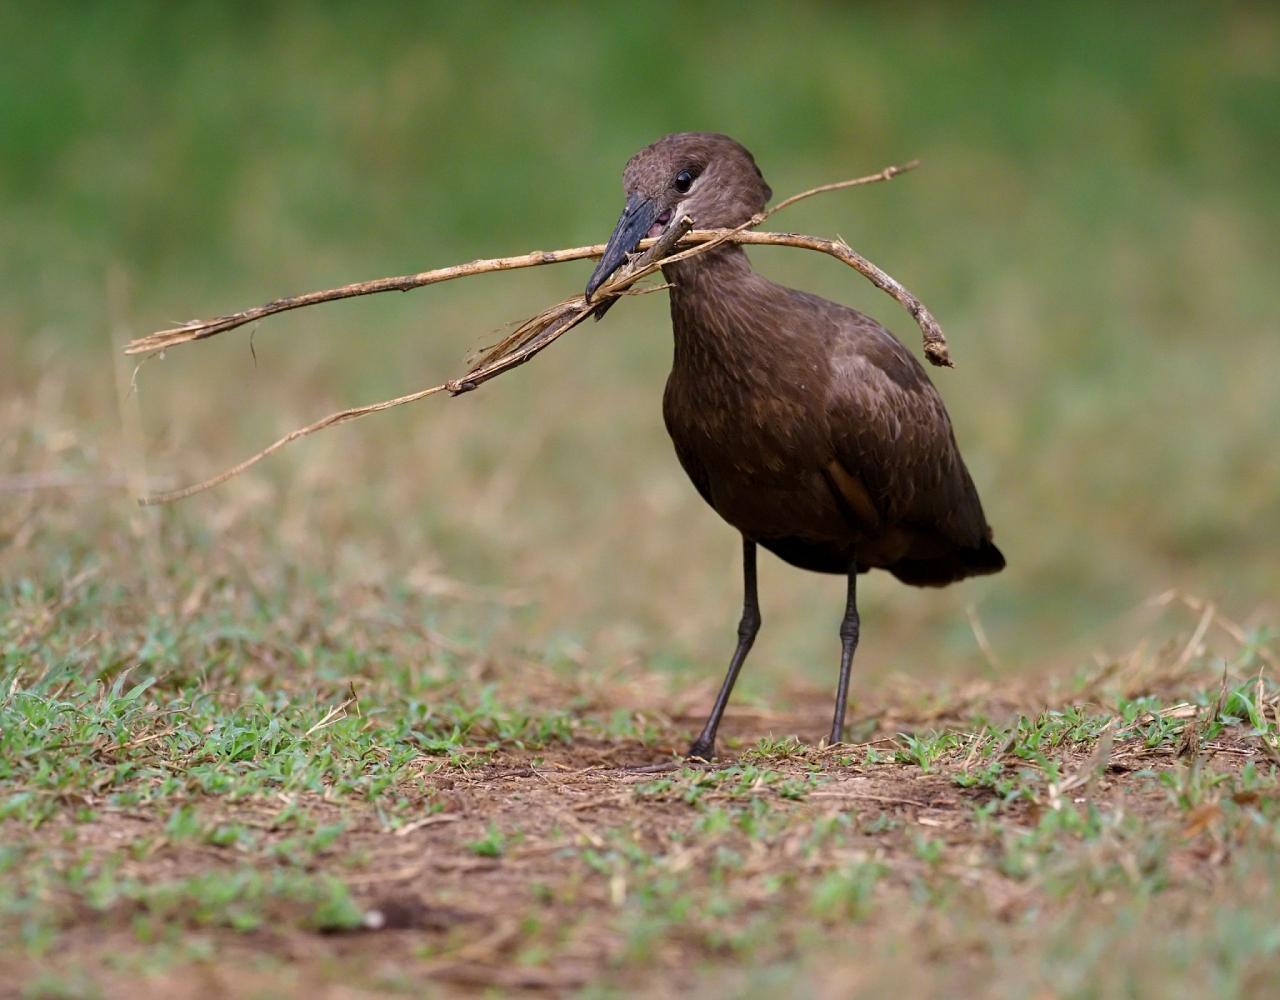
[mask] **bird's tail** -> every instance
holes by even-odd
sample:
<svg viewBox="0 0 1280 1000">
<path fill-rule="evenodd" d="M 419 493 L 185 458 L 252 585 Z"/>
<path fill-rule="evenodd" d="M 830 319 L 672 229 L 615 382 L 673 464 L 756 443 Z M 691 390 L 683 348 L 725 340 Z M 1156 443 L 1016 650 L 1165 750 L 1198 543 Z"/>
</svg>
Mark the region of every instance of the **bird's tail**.
<svg viewBox="0 0 1280 1000">
<path fill-rule="evenodd" d="M 904 583 L 915 586 L 943 586 L 972 576 L 993 574 L 1005 568 L 1006 562 L 1002 553 L 991 541 L 985 540 L 975 547 L 955 549 L 943 556 L 925 559 L 902 559 L 888 568 L 893 575 Z"/>
</svg>

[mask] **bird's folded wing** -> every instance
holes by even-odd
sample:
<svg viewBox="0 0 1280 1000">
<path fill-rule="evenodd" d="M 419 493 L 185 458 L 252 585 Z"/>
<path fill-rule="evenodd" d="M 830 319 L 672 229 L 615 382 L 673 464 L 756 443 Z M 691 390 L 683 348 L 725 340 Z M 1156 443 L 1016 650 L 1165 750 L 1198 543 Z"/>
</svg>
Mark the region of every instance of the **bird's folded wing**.
<svg viewBox="0 0 1280 1000">
<path fill-rule="evenodd" d="M 832 373 L 826 408 L 835 460 L 825 474 L 844 502 L 860 513 L 870 506 L 885 525 L 929 527 L 961 546 L 979 545 L 987 531 L 978 496 L 962 460 L 944 404 L 913 355 L 890 334 L 869 318 L 857 315 L 858 322 L 839 339 L 832 352 Z"/>
</svg>

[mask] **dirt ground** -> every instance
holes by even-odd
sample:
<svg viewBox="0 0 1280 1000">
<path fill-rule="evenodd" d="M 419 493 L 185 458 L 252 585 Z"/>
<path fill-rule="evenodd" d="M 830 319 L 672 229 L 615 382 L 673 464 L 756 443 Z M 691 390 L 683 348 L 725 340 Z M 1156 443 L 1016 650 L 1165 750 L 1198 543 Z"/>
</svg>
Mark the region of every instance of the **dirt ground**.
<svg viewBox="0 0 1280 1000">
<path fill-rule="evenodd" d="M 9 821 L 5 843 L 81 859 L 123 858 L 110 875 L 119 884 L 187 884 L 190 897 L 163 902 L 135 893 L 104 904 L 67 882 L 42 900 L 57 912 L 57 946 L 46 955 L 7 951 L 0 964 L 15 996 L 352 996 L 523 990 L 685 996 L 691 989 L 756 996 L 781 968 L 786 988 L 833 996 L 875 992 L 919 959 L 935 970 L 920 986 L 932 996 L 983 984 L 1000 956 L 957 930 L 969 921 L 1017 940 L 1020 927 L 1048 928 L 1083 905 L 1115 908 L 1117 899 L 1161 892 L 1167 902 L 1231 882 L 1234 862 L 1274 834 L 1275 752 L 1265 740 L 1229 729 L 1201 738 L 1218 705 L 1153 701 L 1127 724 L 1118 716 L 1091 725 L 1065 705 L 1033 722 L 986 689 L 913 719 L 902 705 L 860 706 L 857 716 L 876 730 L 859 744 L 817 749 L 790 737 L 747 742 L 759 732 L 812 734 L 824 728 L 827 704 L 813 691 L 790 712 L 732 711 L 725 735 L 737 748 L 711 764 L 674 760 L 676 734 L 694 728 L 697 716 L 674 705 L 660 738 L 645 741 L 585 736 L 532 749 L 496 746 L 477 758 L 418 757 L 397 779 L 412 801 L 393 824 L 377 804 L 318 794 L 195 802 L 206 828 L 252 830 L 253 847 L 176 838 L 166 811 L 114 806 L 89 789 L 36 829 Z M 256 917 L 242 925 L 224 909 L 205 920 L 190 881 L 266 864 L 295 830 L 300 812 L 314 828 L 334 823 L 341 833 L 302 863 L 310 876 L 331 876 L 345 887 L 357 915 L 318 923 L 307 902 L 270 896 L 250 901 Z M 1010 727 L 974 723 L 977 717 L 1008 719 Z M 859 963 L 888 940 L 890 953 Z"/>
</svg>

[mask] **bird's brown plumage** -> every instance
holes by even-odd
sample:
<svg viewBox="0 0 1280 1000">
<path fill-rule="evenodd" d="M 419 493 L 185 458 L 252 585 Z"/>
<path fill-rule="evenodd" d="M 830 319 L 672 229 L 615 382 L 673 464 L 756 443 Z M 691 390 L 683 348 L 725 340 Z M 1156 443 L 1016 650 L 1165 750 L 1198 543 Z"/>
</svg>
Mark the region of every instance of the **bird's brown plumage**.
<svg viewBox="0 0 1280 1000">
<path fill-rule="evenodd" d="M 855 595 L 856 574 L 881 567 L 909 585 L 938 586 L 1005 567 L 957 445 L 944 403 L 916 358 L 884 327 L 854 309 L 774 283 L 754 272 L 740 244 L 726 244 L 664 268 L 670 291 L 675 357 L 664 395 L 664 418 L 679 460 L 701 495 L 744 539 L 744 609 L 737 648 L 714 709 L 690 753 L 709 758 L 722 712 L 761 621 L 756 596 L 755 547 L 758 543 L 801 569 L 848 575 L 848 598 L 841 628 L 842 662 L 831 740 L 841 739 L 849 671 L 859 632 Z M 645 235 L 655 235 L 686 214 L 701 228 L 736 227 L 763 209 L 772 193 L 750 153 L 729 137 L 711 133 L 683 133 L 665 137 L 632 157 L 623 174 L 628 204 L 588 287 L 589 296 Z"/>
</svg>

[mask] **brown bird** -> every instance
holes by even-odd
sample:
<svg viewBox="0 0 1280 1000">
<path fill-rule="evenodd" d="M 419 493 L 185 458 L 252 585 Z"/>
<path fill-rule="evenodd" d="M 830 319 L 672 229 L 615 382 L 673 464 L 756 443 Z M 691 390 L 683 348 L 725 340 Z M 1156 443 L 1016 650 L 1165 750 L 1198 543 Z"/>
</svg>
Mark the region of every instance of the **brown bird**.
<svg viewBox="0 0 1280 1000">
<path fill-rule="evenodd" d="M 956 442 L 944 403 L 915 357 L 883 326 L 854 309 L 774 283 L 754 272 L 741 245 L 726 244 L 663 269 L 670 291 L 675 356 L 664 394 L 663 415 L 680 463 L 705 501 L 743 536 L 744 602 L 735 651 L 713 709 L 688 755 L 712 759 L 716 732 L 739 672 L 761 625 L 756 578 L 757 544 L 803 570 L 847 575 L 847 602 L 839 633 L 843 645 L 830 742 L 841 742 L 851 666 L 859 636 L 856 590 L 857 574 L 883 568 L 908 585 L 939 586 L 1005 567 Z M 640 243 L 687 215 L 701 228 L 734 227 L 763 209 L 772 193 L 749 151 L 726 135 L 682 132 L 664 137 L 633 156 L 623 171 L 626 206 L 586 287 L 588 299 Z"/>
</svg>

